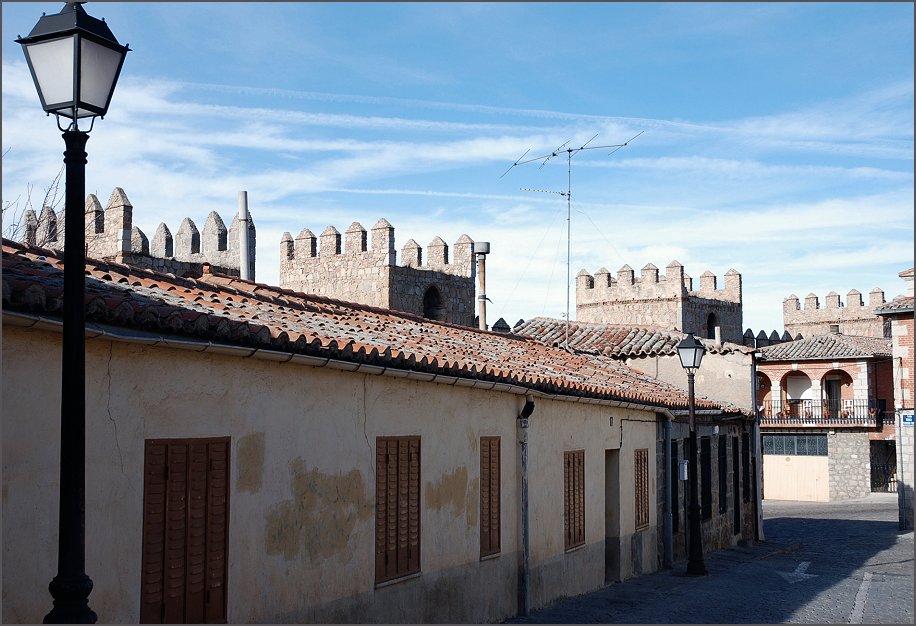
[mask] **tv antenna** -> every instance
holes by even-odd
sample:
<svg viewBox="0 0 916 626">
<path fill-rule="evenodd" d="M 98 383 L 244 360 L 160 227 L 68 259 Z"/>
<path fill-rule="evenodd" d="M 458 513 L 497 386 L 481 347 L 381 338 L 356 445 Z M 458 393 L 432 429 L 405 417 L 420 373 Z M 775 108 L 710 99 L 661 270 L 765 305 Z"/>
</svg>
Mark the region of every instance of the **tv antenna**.
<svg viewBox="0 0 916 626">
<path fill-rule="evenodd" d="M 526 150 L 499 178 L 501 179 L 515 167 L 542 160 L 539 170 L 543 168 L 551 159 L 560 155 L 565 152 L 567 156 L 568 182 L 567 191 L 559 191 L 525 188 L 519 190 L 561 195 L 565 197 L 567 201 L 567 268 L 565 337 L 563 346 L 566 351 L 570 352 L 569 345 L 570 307 L 570 288 L 571 276 L 570 259 L 571 237 L 571 162 L 574 155 L 584 150 L 613 149 L 608 153 L 609 157 L 645 132 L 641 131 L 627 141 L 621 144 L 594 146 L 588 146 L 598 135 L 597 133 L 590 139 L 578 148 L 567 147 L 572 140 L 566 142 L 548 154 L 524 159 L 531 149 Z"/>
</svg>

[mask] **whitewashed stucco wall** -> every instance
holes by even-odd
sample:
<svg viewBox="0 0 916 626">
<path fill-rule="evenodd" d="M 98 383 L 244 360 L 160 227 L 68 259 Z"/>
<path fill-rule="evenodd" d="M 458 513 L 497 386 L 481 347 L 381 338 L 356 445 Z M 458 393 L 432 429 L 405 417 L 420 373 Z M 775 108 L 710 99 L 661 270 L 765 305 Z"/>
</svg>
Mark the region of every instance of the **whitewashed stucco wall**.
<svg viewBox="0 0 916 626">
<path fill-rule="evenodd" d="M 87 342 L 86 571 L 96 584 L 89 603 L 102 622 L 136 622 L 139 618 L 144 440 L 162 438 L 230 437 L 228 622 L 494 621 L 516 614 L 520 556 L 519 463 L 516 419 L 525 397 L 512 394 L 258 360 L 92 339 Z M 561 595 L 579 594 L 603 585 L 605 572 L 605 452 L 621 446 L 619 502 L 621 537 L 633 534 L 633 449 L 646 447 L 650 452 L 650 533 L 656 533 L 655 414 L 647 411 L 538 399 L 530 424 L 532 606 L 540 606 Z M 59 417 L 60 334 L 3 326 L 3 622 L 39 622 L 52 605 L 47 586 L 56 571 Z M 421 438 L 421 576 L 377 589 L 374 583 L 375 437 L 419 434 Z M 479 437 L 502 436 L 502 553 L 497 559 L 479 560 Z M 566 554 L 563 545 L 563 450 L 586 449 L 586 548 Z M 641 545 L 642 572 L 653 568 L 657 542 L 654 534 Z M 631 576 L 635 567 L 623 559 L 620 576 Z"/>
</svg>

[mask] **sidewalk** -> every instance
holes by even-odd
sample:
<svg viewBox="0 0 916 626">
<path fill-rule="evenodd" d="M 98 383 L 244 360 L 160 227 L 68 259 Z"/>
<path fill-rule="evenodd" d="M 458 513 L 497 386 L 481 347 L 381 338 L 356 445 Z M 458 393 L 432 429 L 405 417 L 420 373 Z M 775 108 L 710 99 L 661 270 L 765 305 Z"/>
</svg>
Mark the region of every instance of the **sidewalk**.
<svg viewBox="0 0 916 626">
<path fill-rule="evenodd" d="M 858 623 L 913 623 L 913 531 L 899 531 L 897 521 L 896 494 L 871 494 L 864 498 L 830 503 L 763 501 L 765 540 L 707 554 L 704 558 L 708 576 L 687 576 L 685 560 L 671 568 L 607 586 L 590 593 L 561 600 L 526 617 L 518 616 L 505 623 L 595 623 L 622 624 L 697 623 L 701 624 Z"/>
<path fill-rule="evenodd" d="M 739 546 L 707 554 L 704 559 L 709 575 L 705 577 L 688 576 L 686 572 L 686 562 L 676 563 L 671 570 L 663 570 L 609 585 L 593 592 L 572 598 L 560 600 L 545 608 L 534 611 L 527 617 L 518 616 L 503 623 L 627 623 L 627 620 L 618 621 L 613 617 L 627 615 L 632 608 L 654 606 L 659 613 L 672 615 L 682 607 L 675 609 L 676 599 L 696 590 L 698 584 L 729 580 L 727 572 L 738 564 L 767 559 L 773 556 L 792 552 L 801 548 L 799 543 L 766 540 L 745 546 Z M 660 618 L 657 623 L 672 622 Z M 683 620 L 675 619 L 674 624 Z"/>
</svg>

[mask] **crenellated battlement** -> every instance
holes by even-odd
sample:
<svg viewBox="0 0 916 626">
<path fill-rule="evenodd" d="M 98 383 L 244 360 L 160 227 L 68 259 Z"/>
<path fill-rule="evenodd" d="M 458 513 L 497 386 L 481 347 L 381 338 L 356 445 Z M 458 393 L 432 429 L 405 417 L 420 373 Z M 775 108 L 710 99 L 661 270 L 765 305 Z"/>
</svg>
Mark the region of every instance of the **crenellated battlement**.
<svg viewBox="0 0 916 626">
<path fill-rule="evenodd" d="M 166 224 L 160 223 L 151 242 L 143 231 L 132 224 L 133 207 L 122 188 L 116 187 L 104 208 L 95 194 L 90 194 L 85 201 L 86 227 L 86 252 L 89 257 L 110 260 L 182 276 L 200 276 L 204 262 L 210 264 L 214 271 L 231 275 L 240 275 L 240 231 L 242 222 L 237 214 L 228 230 L 219 214 L 213 211 L 208 215 L 201 232 L 190 218 L 184 218 L 174 236 Z M 37 218 L 33 210 L 26 211 L 24 218 L 24 232 L 23 243 L 61 250 L 64 246 L 65 211 L 56 212 L 50 207 L 44 207 Z M 250 274 L 254 280 L 254 255 L 256 232 L 253 222 L 249 219 L 248 228 Z"/>
<path fill-rule="evenodd" d="M 759 348 L 799 340 L 803 338 L 800 334 L 795 335 L 794 337 L 790 335 L 788 331 L 784 331 L 781 336 L 775 329 L 768 335 L 762 330 L 758 332 L 756 337 L 751 329 L 747 329 L 743 336 L 743 345 L 752 348 Z"/>
<path fill-rule="evenodd" d="M 741 329 L 742 307 L 742 275 L 732 268 L 724 274 L 721 288 L 716 275 L 709 270 L 700 275 L 698 288 L 679 262 L 675 260 L 668 264 L 662 274 L 654 264 L 646 264 L 638 274 L 628 265 L 624 265 L 613 276 L 606 268 L 600 268 L 593 275 L 582 269 L 576 277 L 576 318 L 580 321 L 600 323 L 654 326 L 694 333 L 701 337 L 715 338 L 717 331 L 720 340 L 741 343 L 743 338 Z"/>
<path fill-rule="evenodd" d="M 371 238 L 365 228 L 358 222 L 353 222 L 343 235 L 331 224 L 317 237 L 306 227 L 294 239 L 288 231 L 281 237 L 281 286 L 284 286 L 283 273 L 293 273 L 297 266 L 316 266 L 354 261 L 370 261 L 373 266 L 397 266 L 395 249 L 394 228 L 386 219 L 382 218 L 371 228 Z M 401 251 L 401 266 L 417 269 L 437 271 L 456 276 L 471 277 L 474 273 L 473 241 L 465 234 L 456 240 L 451 250 L 444 240 L 436 235 L 428 245 L 424 256 L 424 249 L 413 239 L 408 239 Z"/>
<path fill-rule="evenodd" d="M 699 289 L 694 290 L 692 278 L 684 272 L 684 268 L 679 262 L 673 261 L 667 266 L 664 274 L 660 274 L 658 268 L 653 264 L 648 264 L 642 268 L 638 277 L 629 265 L 622 266 L 613 277 L 606 268 L 599 268 L 593 276 L 583 269 L 577 276 L 577 298 L 581 290 L 583 301 L 614 300 L 628 301 L 644 299 L 671 298 L 683 298 L 691 295 L 711 299 L 737 303 L 741 303 L 741 274 L 731 268 L 724 276 L 724 286 L 719 289 L 716 275 L 709 271 L 704 272 L 699 278 Z M 593 290 L 591 294 L 586 292 Z"/>
<path fill-rule="evenodd" d="M 827 294 L 822 305 L 818 296 L 812 292 L 807 295 L 803 302 L 794 293 L 784 299 L 783 307 L 784 328 L 794 335 L 800 333 L 807 337 L 827 333 L 831 331 L 853 336 L 861 336 L 884 337 L 884 332 L 882 319 L 873 312 L 885 304 L 885 294 L 883 290 L 876 287 L 869 292 L 867 305 L 863 300 L 862 293 L 854 288 L 847 293 L 845 304 L 837 292 L 833 291 Z"/>
<path fill-rule="evenodd" d="M 473 324 L 475 263 L 472 238 L 462 234 L 451 247 L 441 237 L 435 236 L 425 250 L 413 239 L 407 240 L 400 252 L 401 262 L 397 262 L 394 227 L 382 217 L 367 231 L 359 222 L 353 222 L 343 234 L 333 225 L 327 227 L 317 236 L 306 227 L 294 239 L 288 231 L 283 234 L 280 243 L 280 286 L 302 292 L 318 294 L 370 305 L 397 309 L 468 325 Z"/>
</svg>

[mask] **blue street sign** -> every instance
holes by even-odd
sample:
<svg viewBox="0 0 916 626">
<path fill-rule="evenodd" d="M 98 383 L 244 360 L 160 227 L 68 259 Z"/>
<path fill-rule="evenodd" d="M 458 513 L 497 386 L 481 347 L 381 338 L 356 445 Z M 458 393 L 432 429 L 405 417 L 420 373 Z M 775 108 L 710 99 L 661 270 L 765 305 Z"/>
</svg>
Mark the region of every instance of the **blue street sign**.
<svg viewBox="0 0 916 626">
<path fill-rule="evenodd" d="M 914 414 L 904 414 L 900 417 L 902 417 L 902 424 L 906 426 L 914 426 Z"/>
</svg>

